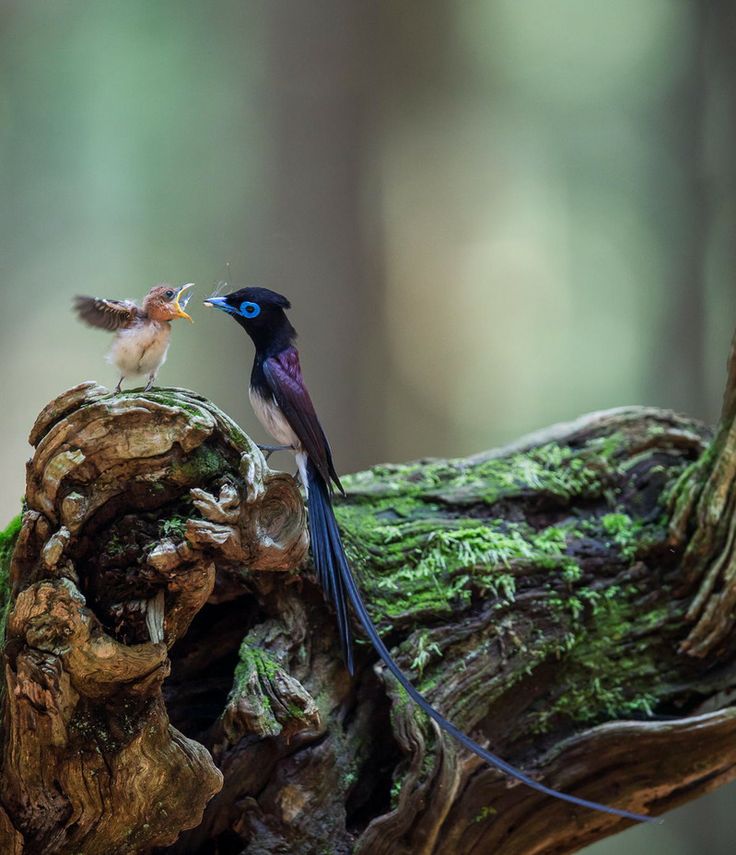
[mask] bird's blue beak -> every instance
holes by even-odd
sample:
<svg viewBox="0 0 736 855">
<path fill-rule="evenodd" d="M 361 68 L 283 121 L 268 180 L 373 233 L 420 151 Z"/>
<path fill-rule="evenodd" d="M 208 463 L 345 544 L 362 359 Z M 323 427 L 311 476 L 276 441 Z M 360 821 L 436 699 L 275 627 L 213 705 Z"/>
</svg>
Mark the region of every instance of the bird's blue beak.
<svg viewBox="0 0 736 855">
<path fill-rule="evenodd" d="M 203 305 L 206 307 L 215 307 L 227 312 L 232 312 L 233 310 L 227 303 L 226 298 L 222 297 L 211 297 L 204 301 Z"/>
</svg>

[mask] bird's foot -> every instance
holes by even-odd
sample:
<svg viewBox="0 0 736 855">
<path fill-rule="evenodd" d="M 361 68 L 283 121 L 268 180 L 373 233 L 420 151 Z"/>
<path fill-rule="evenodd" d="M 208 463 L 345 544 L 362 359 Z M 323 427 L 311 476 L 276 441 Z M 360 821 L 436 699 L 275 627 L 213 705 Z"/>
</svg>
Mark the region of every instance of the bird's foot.
<svg viewBox="0 0 736 855">
<path fill-rule="evenodd" d="M 155 374 L 151 374 L 153 375 L 149 375 L 149 378 L 147 384 L 144 389 L 144 393 L 150 391 L 154 384 L 155 378 Z"/>
<path fill-rule="evenodd" d="M 292 446 L 288 445 L 262 445 L 258 445 L 259 450 L 263 453 L 265 460 L 268 461 L 272 453 L 280 451 L 293 451 Z"/>
<path fill-rule="evenodd" d="M 121 377 L 117 384 L 115 388 L 115 393 L 120 393 L 122 390 L 122 383 L 125 377 Z"/>
</svg>

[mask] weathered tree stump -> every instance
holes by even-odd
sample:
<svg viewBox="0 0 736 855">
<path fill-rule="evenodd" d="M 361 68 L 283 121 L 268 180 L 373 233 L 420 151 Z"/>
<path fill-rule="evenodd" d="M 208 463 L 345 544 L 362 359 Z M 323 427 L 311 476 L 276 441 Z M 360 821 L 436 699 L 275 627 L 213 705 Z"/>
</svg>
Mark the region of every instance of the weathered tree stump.
<svg viewBox="0 0 736 855">
<path fill-rule="evenodd" d="M 269 469 L 256 445 L 210 402 L 182 389 L 115 394 L 88 382 L 62 395 L 44 410 L 33 429 L 24 513 L 0 540 L 5 616 L 0 835 L 2 853 L 380 853 L 565 853 L 620 830 L 628 823 L 542 796 L 490 769 L 428 724 L 364 644 L 358 647 L 354 680 L 342 668 L 334 621 L 307 567 L 306 511 L 293 477 Z M 349 494 L 336 508 L 354 568 L 370 610 L 403 667 L 446 716 L 500 755 L 557 788 L 613 805 L 658 815 L 736 777 L 736 542 L 736 356 L 732 353 L 723 419 L 714 439 L 702 425 L 673 413 L 637 407 L 597 413 L 527 438 L 512 447 L 463 460 L 431 460 L 375 468 L 345 479 Z"/>
</svg>

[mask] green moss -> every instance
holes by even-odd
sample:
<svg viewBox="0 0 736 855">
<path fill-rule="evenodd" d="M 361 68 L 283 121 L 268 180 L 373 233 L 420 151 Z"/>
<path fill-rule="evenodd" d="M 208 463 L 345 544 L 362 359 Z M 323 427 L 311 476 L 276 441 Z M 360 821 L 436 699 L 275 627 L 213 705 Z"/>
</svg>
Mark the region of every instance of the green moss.
<svg viewBox="0 0 736 855">
<path fill-rule="evenodd" d="M 583 449 L 572 449 L 568 446 L 553 442 L 527 451 L 474 463 L 461 460 L 439 461 L 419 461 L 414 463 L 384 465 L 343 479 L 346 487 L 358 499 L 397 496 L 403 497 L 450 498 L 457 504 L 482 502 L 490 505 L 502 499 L 511 499 L 533 492 L 556 496 L 563 500 L 597 491 L 615 470 L 614 459 L 624 446 L 626 440 L 620 433 L 592 440 Z"/>
<path fill-rule="evenodd" d="M 186 530 L 187 522 L 188 517 L 175 516 L 159 521 L 159 529 L 161 536 L 173 538 L 182 538 Z"/>
<path fill-rule="evenodd" d="M 245 691 L 253 693 L 253 678 L 255 674 L 259 683 L 272 683 L 283 669 L 279 662 L 267 652 L 246 639 L 241 644 L 239 651 L 239 660 L 234 672 L 234 681 L 232 693 L 237 694 Z M 280 725 L 277 721 L 272 708 L 271 700 L 265 692 L 261 692 L 260 699 L 267 717 L 280 729 Z M 306 718 L 304 709 L 291 701 L 286 707 L 286 711 L 289 717 L 301 720 Z"/>
<path fill-rule="evenodd" d="M 109 538 L 104 549 L 105 553 L 111 557 L 120 557 L 125 551 L 125 546 L 120 539 L 118 532 L 114 532 Z"/>
<path fill-rule="evenodd" d="M 18 514 L 0 534 L 0 568 L 5 568 L 9 561 L 22 525 L 22 515 Z"/>
<path fill-rule="evenodd" d="M 336 512 L 353 566 L 367 570 L 362 581 L 375 608 L 375 616 L 387 622 L 428 614 L 444 615 L 468 603 L 474 591 L 508 603 L 514 601 L 518 569 L 540 568 L 569 587 L 579 584 L 583 572 L 571 545 L 584 534 L 575 519 L 537 530 L 524 522 L 451 517 L 446 510 L 447 504 L 488 508 L 501 501 L 512 501 L 532 494 L 559 501 L 561 507 L 580 497 L 608 501 L 618 470 L 617 458 L 625 448 L 626 439 L 621 433 L 593 439 L 580 449 L 553 442 L 528 451 L 472 463 L 465 461 L 423 461 L 402 465 L 381 466 L 344 479 L 351 498 L 337 505 Z M 625 514 L 612 514 L 603 524 L 606 537 L 614 539 L 626 559 L 636 554 L 640 530 Z"/>
<path fill-rule="evenodd" d="M 481 822 L 493 817 L 497 814 L 497 809 L 490 806 L 483 806 L 475 817 L 473 821 L 476 823 Z"/>
<path fill-rule="evenodd" d="M 600 521 L 605 534 L 609 535 L 620 548 L 621 555 L 628 560 L 632 559 L 637 551 L 643 528 L 642 522 L 632 520 L 630 516 L 624 513 L 610 513 L 603 516 Z"/>
<path fill-rule="evenodd" d="M 571 526 L 548 527 L 537 532 L 525 523 L 496 520 L 453 519 L 440 515 L 436 504 L 403 501 L 402 509 L 390 506 L 382 499 L 371 515 L 363 505 L 339 505 L 336 510 L 350 559 L 357 568 L 370 566 L 370 578 L 364 580 L 375 608 L 376 619 L 431 613 L 448 614 L 458 607 L 468 603 L 474 590 L 507 603 L 513 602 L 516 589 L 514 570 L 521 567 L 538 567 L 568 581 L 580 578 L 580 569 L 574 558 L 566 553 Z"/>
<path fill-rule="evenodd" d="M 398 806 L 399 797 L 403 783 L 403 777 L 398 777 L 393 782 L 390 791 L 390 799 L 391 809 L 395 811 Z"/>
<path fill-rule="evenodd" d="M 250 447 L 252 441 L 239 425 L 231 419 L 221 413 L 220 424 L 225 435 L 235 448 L 242 451 L 247 451 Z"/>
<path fill-rule="evenodd" d="M 664 543 L 667 516 L 646 525 L 625 513 L 620 492 L 628 477 L 625 470 L 630 440 L 622 433 L 591 439 L 575 449 L 554 442 L 529 451 L 483 461 L 423 461 L 407 465 L 379 467 L 344 480 L 350 496 L 335 507 L 346 546 L 374 618 L 383 632 L 396 623 L 417 624 L 427 617 L 454 617 L 476 597 L 486 599 L 503 619 L 517 596 L 517 580 L 532 577 L 534 589 L 545 579 L 548 596 L 537 605 L 548 610 L 551 620 L 543 621 L 517 642 L 525 648 L 523 673 L 508 673 L 507 682 L 516 681 L 552 656 L 560 657 L 560 695 L 533 712 L 532 724 L 537 731 L 547 731 L 560 717 L 586 723 L 629 714 L 645 715 L 658 701 L 656 645 L 647 634 L 668 616 L 643 604 L 641 591 L 633 587 L 601 589 L 609 572 L 617 576 L 636 558 L 646 560 L 648 548 Z M 404 647 L 423 693 L 431 692 L 442 678 L 441 638 L 425 631 L 411 636 Z M 590 559 L 605 554 L 608 568 Z M 479 654 L 477 645 L 468 655 Z"/>
<path fill-rule="evenodd" d="M 0 532 L 0 643 L 4 642 L 5 629 L 10 606 L 10 582 L 9 577 L 11 557 L 22 525 L 22 517 L 19 513 L 9 524 L 4 531 Z"/>
<path fill-rule="evenodd" d="M 489 461 L 476 470 L 475 475 L 488 485 L 484 495 L 485 502 L 492 503 L 501 498 L 508 498 L 533 491 L 551 494 L 566 500 L 585 493 L 599 486 L 601 467 L 593 465 L 594 461 L 575 453 L 569 447 L 551 443 L 531 451 Z"/>
<path fill-rule="evenodd" d="M 228 461 L 214 448 L 204 443 L 196 449 L 185 461 L 172 469 L 172 474 L 178 483 L 187 484 L 200 483 L 208 481 L 227 471 L 229 467 Z"/>
<path fill-rule="evenodd" d="M 440 658 L 442 657 L 442 651 L 436 642 L 431 642 L 428 630 L 419 634 L 416 644 L 416 654 L 414 659 L 411 664 L 411 668 L 418 673 L 419 677 L 423 675 L 424 669 L 431 660 L 433 656 Z"/>
<path fill-rule="evenodd" d="M 202 418 L 202 411 L 203 407 L 199 406 L 192 402 L 187 400 L 180 394 L 175 391 L 161 388 L 155 388 L 144 394 L 146 398 L 169 407 L 181 410 L 191 415 Z M 129 393 L 122 393 L 135 397 L 140 396 L 140 391 L 131 390 Z"/>
<path fill-rule="evenodd" d="M 279 664 L 262 649 L 244 640 L 241 644 L 239 651 L 239 661 L 234 672 L 234 682 L 230 697 L 241 695 L 247 692 L 251 703 L 259 708 L 258 713 L 262 718 L 268 732 L 272 735 L 278 734 L 283 729 L 274 712 L 270 697 L 262 690 L 256 690 L 258 684 L 264 681 L 272 681 L 280 669 Z"/>
<path fill-rule="evenodd" d="M 556 653 L 564 658 L 557 684 L 566 688 L 558 697 L 533 715 L 532 730 L 543 733 L 551 728 L 556 717 L 562 716 L 578 722 L 588 723 L 607 718 L 619 718 L 634 714 L 650 714 L 657 701 L 656 682 L 659 670 L 651 645 L 644 641 L 636 641 L 666 622 L 669 616 L 665 607 L 653 610 L 643 610 L 638 601 L 639 592 L 635 586 L 612 585 L 604 591 L 582 589 L 577 597 L 550 597 L 549 606 L 569 628 L 556 647 Z"/>
<path fill-rule="evenodd" d="M 86 707 L 82 704 L 77 707 L 69 723 L 69 734 L 83 750 L 107 754 L 111 754 L 119 750 L 121 743 L 120 739 L 112 735 L 109 724 L 102 712 L 96 709 Z M 116 733 L 131 736 L 135 733 L 136 727 L 131 725 L 124 717 L 116 718 Z"/>
<path fill-rule="evenodd" d="M 393 811 L 397 808 L 401 791 L 411 774 L 407 772 L 406 767 L 403 765 L 394 769 L 392 786 L 390 792 L 390 801 Z M 414 787 L 430 779 L 437 764 L 437 756 L 434 750 L 428 749 L 423 755 L 420 769 L 413 782 Z M 426 719 L 423 714 L 414 713 L 426 724 Z M 395 722 L 393 725 L 396 728 Z"/>
<path fill-rule="evenodd" d="M 288 715 L 292 718 L 302 720 L 306 720 L 306 716 L 304 710 L 292 702 L 288 704 L 286 708 Z"/>
<path fill-rule="evenodd" d="M 246 639 L 241 644 L 239 651 L 239 661 L 234 672 L 234 690 L 241 690 L 248 681 L 254 671 L 261 677 L 270 680 L 275 678 L 281 667 L 277 661 L 261 648 L 253 645 Z"/>
</svg>

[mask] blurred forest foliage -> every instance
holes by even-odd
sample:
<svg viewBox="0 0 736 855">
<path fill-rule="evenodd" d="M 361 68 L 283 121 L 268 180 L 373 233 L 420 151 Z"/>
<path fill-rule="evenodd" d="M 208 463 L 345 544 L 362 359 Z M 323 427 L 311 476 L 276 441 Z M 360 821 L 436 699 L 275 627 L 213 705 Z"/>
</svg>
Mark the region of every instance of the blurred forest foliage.
<svg viewBox="0 0 736 855">
<path fill-rule="evenodd" d="M 736 5 L 726 0 L 488 0 L 403 2 L 346 0 L 125 0 L 0 0 L 0 353 L 3 369 L 0 522 L 15 514 L 22 493 L 27 432 L 39 408 L 62 390 L 88 377 L 112 386 L 117 378 L 102 360 L 106 337 L 78 325 L 69 308 L 74 293 L 137 298 L 155 281 L 198 282 L 197 297 L 204 298 L 218 280 L 269 286 L 290 295 L 307 377 L 343 472 L 381 460 L 470 453 L 592 409 L 637 402 L 679 409 L 711 421 L 717 417 L 728 345 L 736 317 L 733 282 L 736 216 Z M 234 324 L 195 308 L 195 327 L 178 323 L 161 384 L 187 386 L 212 398 L 257 437 L 262 436 L 246 403 L 249 346 Z M 646 854 L 732 853 L 734 786 L 679 812 L 663 827 L 637 828 L 588 852 Z"/>
</svg>

